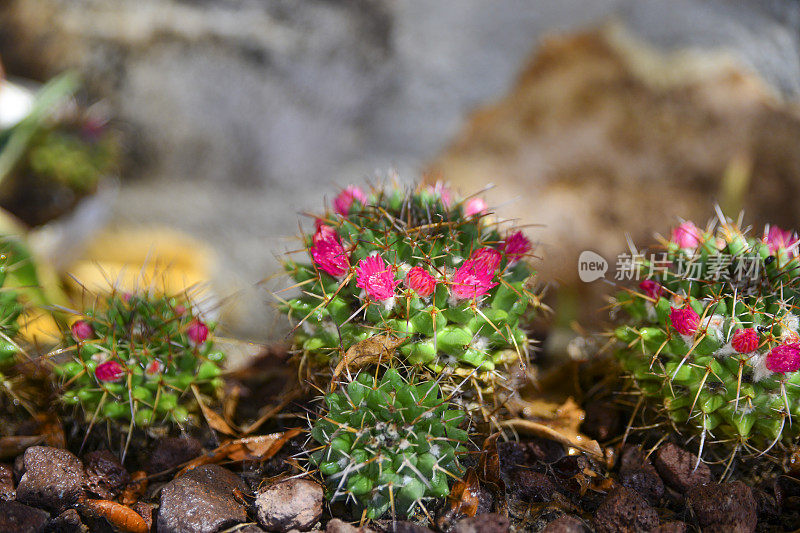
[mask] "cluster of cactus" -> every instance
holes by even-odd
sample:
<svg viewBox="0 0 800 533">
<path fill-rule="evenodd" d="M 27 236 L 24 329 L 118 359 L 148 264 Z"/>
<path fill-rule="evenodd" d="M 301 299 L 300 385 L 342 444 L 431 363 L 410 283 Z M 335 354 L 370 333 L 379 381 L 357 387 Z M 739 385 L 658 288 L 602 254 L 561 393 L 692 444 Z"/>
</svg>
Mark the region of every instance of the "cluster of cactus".
<svg viewBox="0 0 800 533">
<path fill-rule="evenodd" d="M 0 371 L 10 366 L 16 362 L 16 356 L 19 352 L 19 347 L 17 343 L 17 336 L 19 329 L 18 319 L 23 310 L 23 306 L 20 302 L 18 292 L 6 283 L 9 269 L 13 269 L 15 264 L 12 255 L 12 251 L 8 246 L 0 245 Z"/>
<path fill-rule="evenodd" d="M 310 462 L 325 478 L 328 500 L 333 501 L 342 500 L 354 502 L 365 518 L 376 519 L 388 511 L 395 515 L 409 515 L 427 500 L 446 497 L 449 493 L 448 477 L 459 477 L 462 471 L 458 455 L 466 451 L 463 445 L 467 440 L 467 431 L 460 427 L 465 420 L 465 411 L 452 409 L 435 382 L 405 378 L 395 368 L 388 368 L 380 377 L 364 371 L 351 380 L 338 384 L 338 388 L 324 397 L 324 409 L 313 425 L 311 436 L 320 446 L 310 454 Z"/>
<path fill-rule="evenodd" d="M 616 298 L 618 318 L 626 322 L 613 331 L 621 346 L 616 353 L 624 369 L 628 371 L 647 404 L 662 414 L 681 432 L 699 439 L 701 451 L 704 444 L 713 443 L 734 456 L 737 452 L 760 454 L 800 436 L 800 340 L 798 310 L 800 303 L 800 267 L 797 234 L 768 226 L 762 236 L 751 236 L 720 214 L 720 221 L 703 230 L 688 221 L 675 228 L 662 254 L 641 254 L 636 262 L 644 278 L 637 288 L 620 292 Z"/>
<path fill-rule="evenodd" d="M 189 421 L 196 404 L 192 389 L 212 397 L 219 393 L 223 385 L 219 363 L 224 360 L 224 353 L 215 349 L 213 341 L 209 336 L 214 326 L 203 321 L 193 313 L 189 298 L 114 293 L 101 299 L 93 308 L 73 323 L 61 352 L 70 355 L 69 359 L 55 365 L 55 371 L 62 379 L 62 402 L 67 405 L 81 406 L 88 421 L 114 421 L 144 427 L 165 423 L 183 424 Z"/>
<path fill-rule="evenodd" d="M 405 190 L 397 186 L 377 189 L 367 193 L 351 185 L 334 200 L 334 210 L 317 218 L 314 232 L 302 236 L 307 261 L 286 260 L 285 267 L 302 294 L 283 303 L 282 309 L 296 324 L 295 344 L 305 357 L 318 366 L 337 361 L 354 344 L 379 334 L 398 339 L 402 344 L 399 350 L 405 364 L 423 366 L 434 372 L 476 378 L 487 391 L 495 385 L 500 366 L 526 359 L 529 341 L 522 324 L 536 298 L 529 286 L 533 273 L 526 259 L 532 246 L 520 230 L 503 233 L 490 221 L 485 201 L 476 197 L 465 202 L 455 201 L 446 187 L 421 187 Z"/>
</svg>

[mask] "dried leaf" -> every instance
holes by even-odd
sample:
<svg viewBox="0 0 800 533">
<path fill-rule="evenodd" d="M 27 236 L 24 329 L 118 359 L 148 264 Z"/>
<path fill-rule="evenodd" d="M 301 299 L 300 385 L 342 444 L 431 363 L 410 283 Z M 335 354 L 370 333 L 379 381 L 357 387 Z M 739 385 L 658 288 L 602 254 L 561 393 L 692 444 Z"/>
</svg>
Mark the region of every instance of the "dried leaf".
<svg viewBox="0 0 800 533">
<path fill-rule="evenodd" d="M 453 516 L 463 515 L 469 517 L 473 517 L 476 515 L 480 501 L 480 489 L 478 475 L 474 469 L 469 468 L 466 473 L 463 479 L 456 481 L 453 486 L 448 497 L 448 508 L 447 512 Z"/>
<path fill-rule="evenodd" d="M 66 448 L 66 439 L 61 421 L 55 414 L 49 413 L 36 414 L 36 419 L 39 424 L 38 432 L 43 436 L 45 444 L 52 447 L 61 448 Z"/>
<path fill-rule="evenodd" d="M 284 446 L 287 441 L 303 432 L 300 428 L 296 428 L 281 432 L 265 435 L 232 440 L 205 454 L 190 461 L 178 472 L 177 477 L 197 467 L 205 464 L 218 463 L 225 460 L 237 461 L 254 460 L 266 460 L 271 458 Z"/>
<path fill-rule="evenodd" d="M 133 505 L 138 501 L 147 488 L 148 483 L 147 474 L 145 471 L 140 470 L 132 473 L 131 476 L 131 482 L 126 485 L 121 494 L 121 503 L 125 505 Z"/>
<path fill-rule="evenodd" d="M 599 444 L 595 441 L 575 430 L 565 427 L 554 427 L 546 423 L 536 422 L 530 420 L 518 419 L 514 419 L 501 422 L 501 425 L 505 427 L 512 427 L 536 436 L 552 440 L 560 443 L 563 445 L 573 447 L 588 454 L 601 461 L 604 461 L 603 451 Z"/>
<path fill-rule="evenodd" d="M 201 411 L 209 426 L 213 429 L 222 433 L 233 436 L 238 434 L 224 419 L 209 407 L 205 405 L 195 385 L 190 386 L 200 407 Z"/>
<path fill-rule="evenodd" d="M 497 505 L 498 511 L 508 517 L 508 507 L 506 503 L 505 492 L 506 488 L 501 473 L 499 454 L 497 446 L 497 441 L 502 433 L 498 432 L 486 438 L 483 444 L 482 451 L 479 462 L 480 474 L 481 479 L 495 488 L 495 492 L 497 497 Z"/>
<path fill-rule="evenodd" d="M 331 391 L 336 386 L 335 381 L 345 368 L 356 370 L 370 364 L 389 361 L 394 355 L 395 349 L 404 343 L 406 339 L 401 339 L 388 335 L 375 335 L 355 344 L 349 348 L 334 370 L 331 380 Z"/>
<path fill-rule="evenodd" d="M 108 500 L 99 500 L 87 499 L 80 506 L 81 513 L 92 518 L 105 518 L 116 530 L 128 533 L 148 533 L 149 529 L 143 518 L 131 508 Z"/>
</svg>

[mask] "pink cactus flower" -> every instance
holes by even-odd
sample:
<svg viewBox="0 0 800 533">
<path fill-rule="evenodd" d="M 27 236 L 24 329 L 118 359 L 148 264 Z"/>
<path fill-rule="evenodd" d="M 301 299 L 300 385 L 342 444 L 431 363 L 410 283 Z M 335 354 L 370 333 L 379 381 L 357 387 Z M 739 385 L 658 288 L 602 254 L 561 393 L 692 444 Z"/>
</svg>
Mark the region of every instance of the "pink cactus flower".
<svg viewBox="0 0 800 533">
<path fill-rule="evenodd" d="M 762 240 L 768 245 L 770 252 L 774 254 L 781 249 L 787 249 L 793 246 L 797 242 L 798 238 L 796 234 L 789 230 L 784 230 L 776 226 L 771 226 Z M 793 248 L 790 253 L 791 256 L 797 255 L 797 249 Z"/>
<path fill-rule="evenodd" d="M 766 366 L 769 371 L 783 373 L 794 372 L 800 369 L 800 344 L 796 343 L 782 344 L 775 347 L 767 354 L 766 361 Z"/>
<path fill-rule="evenodd" d="M 671 241 L 677 243 L 680 248 L 684 248 L 693 249 L 698 247 L 702 241 L 702 232 L 692 221 L 687 221 L 672 229 Z"/>
<path fill-rule="evenodd" d="M 426 190 L 432 194 L 438 196 L 444 206 L 449 209 L 452 204 L 452 194 L 448 187 L 441 182 L 437 182 L 435 185 L 426 187 Z"/>
<path fill-rule="evenodd" d="M 368 199 L 363 190 L 356 186 L 350 185 L 340 192 L 334 200 L 333 202 L 334 210 L 339 214 L 346 217 L 349 213 L 353 203 L 357 200 L 361 205 L 366 205 Z"/>
<path fill-rule="evenodd" d="M 688 306 L 681 309 L 677 309 L 671 306 L 670 316 L 670 320 L 674 328 L 682 335 L 694 335 L 699 327 L 700 321 L 700 316 L 690 307 Z"/>
<path fill-rule="evenodd" d="M 373 255 L 360 261 L 356 269 L 356 285 L 365 290 L 369 297 L 375 300 L 381 301 L 391 298 L 395 295 L 395 289 L 401 280 L 395 280 L 391 268 L 387 266 L 383 258 L 378 255 Z"/>
<path fill-rule="evenodd" d="M 343 277 L 348 271 L 350 266 L 349 261 L 349 255 L 340 242 L 338 236 L 332 227 L 325 225 L 321 225 L 313 237 L 313 244 L 310 250 L 313 259 L 315 263 L 320 269 L 334 277 Z"/>
<path fill-rule="evenodd" d="M 98 381 L 111 382 L 117 381 L 122 378 L 125 372 L 124 368 L 116 361 L 107 361 L 98 365 L 95 370 L 95 376 Z"/>
<path fill-rule="evenodd" d="M 759 340 L 757 331 L 753 328 L 742 328 L 735 331 L 731 340 L 731 344 L 734 349 L 735 350 L 740 353 L 749 353 L 754 351 L 758 348 Z"/>
<path fill-rule="evenodd" d="M 468 200 L 465 205 L 464 210 L 464 216 L 469 217 L 476 215 L 482 215 L 488 212 L 488 206 L 485 200 L 479 197 L 475 197 Z"/>
<path fill-rule="evenodd" d="M 89 322 L 82 320 L 78 320 L 72 325 L 71 330 L 74 339 L 79 342 L 88 339 L 94 335 L 94 331 L 93 328 Z"/>
<path fill-rule="evenodd" d="M 145 370 L 145 374 L 149 377 L 157 376 L 163 372 L 165 368 L 165 366 L 161 361 L 157 360 L 152 360 L 148 365 Z"/>
<path fill-rule="evenodd" d="M 458 268 L 453 277 L 451 290 L 452 294 L 456 299 L 475 298 L 482 296 L 499 284 L 492 281 L 501 260 L 501 256 L 499 252 L 491 248 L 482 248 L 477 250 Z"/>
<path fill-rule="evenodd" d="M 502 246 L 502 249 L 511 263 L 517 262 L 523 257 L 533 248 L 528 238 L 524 235 L 522 231 L 518 231 L 507 236 Z"/>
<path fill-rule="evenodd" d="M 639 288 L 649 297 L 654 300 L 658 300 L 663 293 L 664 289 L 662 285 L 656 281 L 648 279 L 646 279 L 639 284 Z"/>
<path fill-rule="evenodd" d="M 408 288 L 415 291 L 420 297 L 428 297 L 434 292 L 436 284 L 436 279 L 421 267 L 417 266 L 410 269 L 405 278 L 405 283 Z"/>
<path fill-rule="evenodd" d="M 198 345 L 202 344 L 207 340 L 209 333 L 209 329 L 206 324 L 198 320 L 192 320 L 187 327 L 186 332 L 189 339 L 193 344 Z"/>
<path fill-rule="evenodd" d="M 173 309 L 174 314 L 177 316 L 183 316 L 186 311 L 186 310 L 185 306 L 178 304 L 180 305 L 176 305 Z"/>
</svg>

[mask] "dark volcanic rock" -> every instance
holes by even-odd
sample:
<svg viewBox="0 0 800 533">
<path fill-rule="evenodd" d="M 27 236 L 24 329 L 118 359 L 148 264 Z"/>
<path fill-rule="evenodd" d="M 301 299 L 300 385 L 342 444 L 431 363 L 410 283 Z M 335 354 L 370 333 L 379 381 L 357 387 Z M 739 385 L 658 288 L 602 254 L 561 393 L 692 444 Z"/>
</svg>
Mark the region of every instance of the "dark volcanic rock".
<svg viewBox="0 0 800 533">
<path fill-rule="evenodd" d="M 13 468 L 10 465 L 0 464 L 0 501 L 7 501 L 15 499 L 16 493 L 15 489 Z"/>
<path fill-rule="evenodd" d="M 619 475 L 619 480 L 620 484 L 635 491 L 644 498 L 652 505 L 656 505 L 664 494 L 664 483 L 655 471 L 656 470 L 641 469 L 629 470 L 621 471 Z"/>
<path fill-rule="evenodd" d="M 56 512 L 61 510 L 80 501 L 84 496 L 83 486 L 84 478 L 84 472 L 83 465 L 79 459 L 64 449 L 36 446 L 27 449 L 24 455 L 24 461 L 25 473 L 20 480 L 17 490 L 17 500 L 23 503 Z"/>
<path fill-rule="evenodd" d="M 85 468 L 85 485 L 87 490 L 102 499 L 113 499 L 130 480 L 130 475 L 114 454 L 106 450 L 89 452 L 83 457 Z"/>
<path fill-rule="evenodd" d="M 77 509 L 68 509 L 54 518 L 47 524 L 46 533 L 85 533 L 89 531 L 89 528 L 83 523 Z"/>
<path fill-rule="evenodd" d="M 391 520 L 378 520 L 373 523 L 374 526 L 378 531 L 388 533 L 435 533 L 430 529 L 414 522 L 401 520 L 394 522 Z"/>
<path fill-rule="evenodd" d="M 587 533 L 590 531 L 584 522 L 577 518 L 569 515 L 562 515 L 562 516 L 552 521 L 545 526 L 541 533 Z"/>
<path fill-rule="evenodd" d="M 336 518 L 334 518 L 327 523 L 325 531 L 327 533 L 374 533 L 374 530 L 367 528 L 366 526 L 362 527 L 357 527 L 353 525 Z"/>
<path fill-rule="evenodd" d="M 599 441 L 605 441 L 617 435 L 619 432 L 621 424 L 621 419 L 619 411 L 614 407 L 607 403 L 597 402 L 591 402 L 586 405 L 585 417 L 581 425 L 581 430 L 587 435 Z"/>
<path fill-rule="evenodd" d="M 173 469 L 186 462 L 198 456 L 202 453 L 202 445 L 198 440 L 190 437 L 167 437 L 159 440 L 145 464 L 145 470 L 150 474 L 155 474 Z"/>
<path fill-rule="evenodd" d="M 658 525 L 659 521 L 656 511 L 639 495 L 633 490 L 621 486 L 611 491 L 597 510 L 594 517 L 594 526 L 597 533 L 617 533 L 649 531 Z"/>
<path fill-rule="evenodd" d="M 42 532 L 49 518 L 48 513 L 42 510 L 31 507 L 15 501 L 9 501 L 7 502 L 0 502 L 0 532 L 17 533 L 37 533 Z"/>
<path fill-rule="evenodd" d="M 649 532 L 652 533 L 685 533 L 688 531 L 688 527 L 686 523 L 681 521 L 670 521 L 662 524 Z"/>
<path fill-rule="evenodd" d="M 703 486 L 697 485 L 692 487 L 687 494 L 688 502 L 704 531 L 710 528 L 720 531 L 726 531 L 738 533 L 752 533 L 755 529 L 758 521 L 756 500 L 750 487 L 739 481 L 721 484 L 713 483 Z"/>
<path fill-rule="evenodd" d="M 487 513 L 468 518 L 465 518 L 457 522 L 451 533 L 507 533 L 509 530 L 509 519 L 497 513 Z"/>
<path fill-rule="evenodd" d="M 694 485 L 702 485 L 711 482 L 711 473 L 709 467 L 704 462 L 697 463 L 697 456 L 671 443 L 667 443 L 661 446 L 655 453 L 655 467 L 665 483 L 679 492 L 684 493 Z"/>
<path fill-rule="evenodd" d="M 213 464 L 200 466 L 173 480 L 162 488 L 157 523 L 158 530 L 173 533 L 213 533 L 222 529 L 247 521 L 247 513 L 244 505 L 238 501 L 234 495 L 235 490 L 243 492 L 247 490 L 243 481 L 229 470 Z"/>
<path fill-rule="evenodd" d="M 511 475 L 512 483 L 510 487 L 515 496 L 527 502 L 545 502 L 551 500 L 556 488 L 552 482 L 545 474 L 525 469 L 517 469 Z"/>
<path fill-rule="evenodd" d="M 258 520 L 262 527 L 270 531 L 287 531 L 293 529 L 308 530 L 321 518 L 323 507 L 323 489 L 319 484 L 307 479 L 290 479 L 275 484 L 258 494 L 254 503 Z"/>
<path fill-rule="evenodd" d="M 142 517 L 146 524 L 149 530 L 153 530 L 154 517 L 155 511 L 157 508 L 157 506 L 153 504 L 142 502 L 138 502 L 131 506 L 134 511 Z"/>
</svg>

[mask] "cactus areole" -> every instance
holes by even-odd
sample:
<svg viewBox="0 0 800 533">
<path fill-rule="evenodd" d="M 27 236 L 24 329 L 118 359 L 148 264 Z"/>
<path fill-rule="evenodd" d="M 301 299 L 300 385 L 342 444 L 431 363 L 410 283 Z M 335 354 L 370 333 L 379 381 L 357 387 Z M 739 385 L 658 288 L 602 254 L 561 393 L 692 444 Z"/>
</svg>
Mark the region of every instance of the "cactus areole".
<svg viewBox="0 0 800 533">
<path fill-rule="evenodd" d="M 459 375 L 493 376 L 498 365 L 511 363 L 527 356 L 528 338 L 521 325 L 535 300 L 529 284 L 533 273 L 526 259 L 532 244 L 520 231 L 505 229 L 488 219 L 488 210 L 482 201 L 458 202 L 444 186 L 404 190 L 398 187 L 377 188 L 367 192 L 349 186 L 334 200 L 334 209 L 317 218 L 314 231 L 302 236 L 304 247 L 288 257 L 284 265 L 300 295 L 283 301 L 282 309 L 295 324 L 295 345 L 311 361 L 321 365 L 337 359 L 353 345 L 375 335 L 390 335 L 404 341 L 399 351 L 404 363 Z"/>
<path fill-rule="evenodd" d="M 196 387 L 199 392 L 212 397 L 218 393 L 223 385 L 219 365 L 224 359 L 224 354 L 215 348 L 210 333 L 214 327 L 192 314 L 190 302 L 186 298 L 127 294 L 100 298 L 94 308 L 74 322 L 69 332 L 65 334 L 67 351 L 72 357 L 55 365 L 55 372 L 62 377 L 62 404 L 81 407 L 87 420 L 114 421 L 126 426 L 132 423 L 138 427 L 187 422 L 197 406 L 191 387 Z"/>
<path fill-rule="evenodd" d="M 774 227 L 766 228 L 762 235 L 749 235 L 727 219 L 704 230 L 687 221 L 673 230 L 663 249 L 640 255 L 638 288 L 624 290 L 616 296 L 618 326 L 613 333 L 620 342 L 616 353 L 649 407 L 667 417 L 679 431 L 704 446 L 726 446 L 729 453 L 759 454 L 769 449 L 776 453 L 800 435 L 800 336 L 798 315 L 800 279 L 796 234 Z"/>
</svg>

